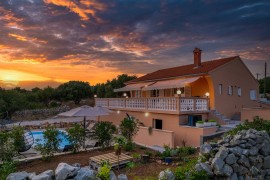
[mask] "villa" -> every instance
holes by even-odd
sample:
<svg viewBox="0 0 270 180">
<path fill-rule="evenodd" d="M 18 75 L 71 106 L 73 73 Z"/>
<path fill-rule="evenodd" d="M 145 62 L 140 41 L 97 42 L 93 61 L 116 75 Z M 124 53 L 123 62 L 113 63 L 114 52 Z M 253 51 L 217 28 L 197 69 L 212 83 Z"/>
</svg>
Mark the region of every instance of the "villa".
<svg viewBox="0 0 270 180">
<path fill-rule="evenodd" d="M 214 134 L 218 130 L 217 126 L 207 123 L 208 119 L 215 119 L 219 125 L 224 125 L 238 122 L 234 120 L 240 120 L 240 113 L 242 108 L 258 106 L 258 101 L 257 103 L 259 85 L 257 81 L 243 62 L 239 56 L 232 57 L 202 62 L 201 59 L 201 49 L 195 48 L 193 52 L 194 60 L 193 64 L 159 70 L 145 75 L 134 80 L 128 82 L 125 87 L 119 89 L 115 89 L 115 93 L 121 93 L 122 98 L 96 98 L 96 105 L 106 107 L 117 112 L 109 116 L 102 117 L 101 120 L 111 121 L 117 125 L 128 114 L 138 119 L 142 124 L 135 139 L 138 144 L 149 146 L 159 146 L 168 145 L 172 147 L 186 145 L 195 146 L 199 146 L 202 142 L 203 137 Z M 196 127 L 196 122 L 200 120 L 206 121 L 204 127 Z"/>
</svg>

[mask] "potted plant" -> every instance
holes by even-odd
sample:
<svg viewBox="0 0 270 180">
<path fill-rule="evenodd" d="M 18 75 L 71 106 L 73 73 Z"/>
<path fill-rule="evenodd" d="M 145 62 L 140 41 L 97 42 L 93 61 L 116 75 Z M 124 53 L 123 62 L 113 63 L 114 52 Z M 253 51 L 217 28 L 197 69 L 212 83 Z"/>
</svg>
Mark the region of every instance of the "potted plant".
<svg viewBox="0 0 270 180">
<path fill-rule="evenodd" d="M 204 124 L 204 127 L 208 127 L 212 125 L 212 123 L 207 120 L 209 119 L 206 119 L 203 124 Z"/>
<path fill-rule="evenodd" d="M 216 126 L 217 124 L 216 120 L 211 119 L 211 120 L 208 121 L 212 123 L 211 124 L 212 126 Z"/>
<path fill-rule="evenodd" d="M 204 122 L 202 121 L 197 121 L 196 123 L 196 127 L 202 128 L 203 126 L 204 128 Z"/>
</svg>

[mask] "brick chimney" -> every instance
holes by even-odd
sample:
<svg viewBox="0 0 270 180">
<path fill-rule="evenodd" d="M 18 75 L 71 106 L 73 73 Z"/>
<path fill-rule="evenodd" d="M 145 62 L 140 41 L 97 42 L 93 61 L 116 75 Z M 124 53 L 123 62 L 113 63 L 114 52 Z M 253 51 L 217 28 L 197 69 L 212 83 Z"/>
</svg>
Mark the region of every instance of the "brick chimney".
<svg viewBox="0 0 270 180">
<path fill-rule="evenodd" d="M 195 67 L 200 67 L 201 65 L 201 51 L 203 51 L 198 48 L 195 48 L 193 52 L 194 54 L 194 63 Z"/>
</svg>

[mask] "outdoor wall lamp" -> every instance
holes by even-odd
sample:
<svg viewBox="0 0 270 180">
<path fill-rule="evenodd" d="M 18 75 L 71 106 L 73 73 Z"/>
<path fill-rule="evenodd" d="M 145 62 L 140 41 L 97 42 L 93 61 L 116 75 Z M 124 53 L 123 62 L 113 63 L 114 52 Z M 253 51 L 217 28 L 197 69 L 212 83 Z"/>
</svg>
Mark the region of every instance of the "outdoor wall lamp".
<svg viewBox="0 0 270 180">
<path fill-rule="evenodd" d="M 207 98 L 209 97 L 210 93 L 208 92 L 206 92 L 205 95 Z"/>
<path fill-rule="evenodd" d="M 145 117 L 148 117 L 149 115 L 149 113 L 147 111 L 145 114 Z"/>
<path fill-rule="evenodd" d="M 177 90 L 177 95 L 181 95 L 182 91 L 181 93 L 181 90 Z"/>
<path fill-rule="evenodd" d="M 117 110 L 117 114 L 120 114 L 120 110 Z"/>
<path fill-rule="evenodd" d="M 127 95 L 127 93 L 124 93 L 123 96 L 126 97 Z"/>
<path fill-rule="evenodd" d="M 97 98 L 97 95 L 95 93 L 94 98 Z"/>
</svg>

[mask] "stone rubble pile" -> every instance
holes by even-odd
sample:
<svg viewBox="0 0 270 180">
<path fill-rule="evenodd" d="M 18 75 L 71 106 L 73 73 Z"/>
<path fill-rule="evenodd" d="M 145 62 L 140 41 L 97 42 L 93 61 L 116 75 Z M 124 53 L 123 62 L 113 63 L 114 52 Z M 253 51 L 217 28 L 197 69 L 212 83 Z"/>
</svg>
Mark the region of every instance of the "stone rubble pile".
<svg viewBox="0 0 270 180">
<path fill-rule="evenodd" d="M 55 171 L 51 170 L 48 170 L 43 172 L 39 174 L 33 173 L 28 173 L 24 171 L 22 172 L 11 173 L 7 178 L 7 180 L 64 180 L 68 179 L 79 180 L 100 180 L 100 179 L 96 177 L 97 172 L 89 167 L 80 167 L 80 164 L 76 163 L 76 164 L 71 165 L 64 163 L 59 163 L 58 166 Z M 110 174 L 110 180 L 128 180 L 127 176 L 123 174 L 120 174 L 117 178 L 113 171 L 111 171 Z"/>
<path fill-rule="evenodd" d="M 205 144 L 200 147 L 200 159 L 194 168 L 198 171 L 204 170 L 214 179 L 229 179 L 233 180 L 252 179 L 270 179 L 270 139 L 268 133 L 265 131 L 257 131 L 253 129 L 243 130 L 239 132 L 234 136 L 230 135 L 223 137 L 223 139 L 218 141 L 217 143 Z"/>
</svg>

